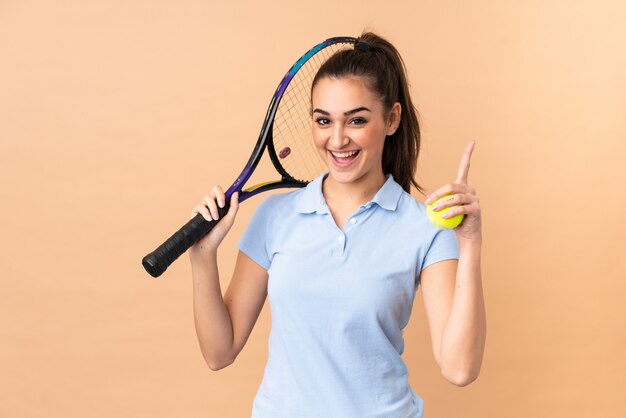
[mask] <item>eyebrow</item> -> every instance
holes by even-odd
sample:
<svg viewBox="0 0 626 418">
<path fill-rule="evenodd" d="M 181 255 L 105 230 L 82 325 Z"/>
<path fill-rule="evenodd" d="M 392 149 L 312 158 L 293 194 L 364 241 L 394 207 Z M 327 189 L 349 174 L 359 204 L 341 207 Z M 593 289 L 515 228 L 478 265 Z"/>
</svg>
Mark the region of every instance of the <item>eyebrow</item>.
<svg viewBox="0 0 626 418">
<path fill-rule="evenodd" d="M 357 113 L 361 111 L 366 111 L 371 112 L 370 108 L 364 107 L 363 106 L 344 112 L 344 116 L 348 116 Z M 313 110 L 313 113 L 319 113 L 326 116 L 330 116 L 330 112 L 317 108 Z"/>
</svg>

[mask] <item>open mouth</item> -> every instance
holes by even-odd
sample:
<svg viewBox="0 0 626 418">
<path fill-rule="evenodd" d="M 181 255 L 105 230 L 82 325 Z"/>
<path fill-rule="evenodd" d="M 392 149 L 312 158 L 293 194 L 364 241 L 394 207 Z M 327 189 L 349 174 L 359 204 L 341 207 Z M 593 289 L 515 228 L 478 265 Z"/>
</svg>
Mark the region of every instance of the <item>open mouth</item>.
<svg viewBox="0 0 626 418">
<path fill-rule="evenodd" d="M 360 153 L 360 150 L 348 151 L 344 152 L 332 151 L 328 151 L 331 156 L 333 161 L 339 166 L 345 166 L 349 165 L 357 158 Z"/>
</svg>

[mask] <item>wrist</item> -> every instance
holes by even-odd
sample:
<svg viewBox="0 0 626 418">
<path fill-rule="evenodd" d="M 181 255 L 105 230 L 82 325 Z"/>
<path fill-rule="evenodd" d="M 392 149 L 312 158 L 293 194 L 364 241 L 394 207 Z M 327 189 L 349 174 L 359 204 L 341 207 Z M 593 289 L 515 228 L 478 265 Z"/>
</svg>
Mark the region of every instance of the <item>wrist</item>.
<svg viewBox="0 0 626 418">
<path fill-rule="evenodd" d="M 195 246 L 189 249 L 189 257 L 192 268 L 197 267 L 207 266 L 207 265 L 217 261 L 217 247 L 215 248 L 203 246 L 204 247 L 197 247 Z"/>
<path fill-rule="evenodd" d="M 482 244 L 482 237 L 480 234 L 479 236 L 470 238 L 457 237 L 457 241 L 459 249 L 459 251 L 463 252 L 467 251 L 474 252 L 480 252 Z"/>
</svg>

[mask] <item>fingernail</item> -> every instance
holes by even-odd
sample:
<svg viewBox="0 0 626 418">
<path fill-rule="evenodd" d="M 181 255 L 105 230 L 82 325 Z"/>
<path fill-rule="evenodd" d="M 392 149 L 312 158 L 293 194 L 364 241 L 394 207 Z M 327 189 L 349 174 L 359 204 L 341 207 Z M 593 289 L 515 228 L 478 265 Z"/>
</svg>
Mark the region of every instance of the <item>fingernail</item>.
<svg viewBox="0 0 626 418">
<path fill-rule="evenodd" d="M 218 202 L 219 206 L 219 207 L 223 208 L 225 204 L 226 203 L 222 200 L 221 200 Z"/>
<path fill-rule="evenodd" d="M 432 210 L 436 212 L 437 211 L 439 210 L 439 205 L 434 205 L 432 208 Z"/>
<path fill-rule="evenodd" d="M 429 195 L 426 200 L 425 203 L 428 204 L 431 202 L 432 198 L 432 197 L 433 196 Z"/>
<path fill-rule="evenodd" d="M 212 215 L 215 220 L 217 220 L 219 216 L 219 215 L 217 211 L 213 212 L 212 211 Z"/>
</svg>

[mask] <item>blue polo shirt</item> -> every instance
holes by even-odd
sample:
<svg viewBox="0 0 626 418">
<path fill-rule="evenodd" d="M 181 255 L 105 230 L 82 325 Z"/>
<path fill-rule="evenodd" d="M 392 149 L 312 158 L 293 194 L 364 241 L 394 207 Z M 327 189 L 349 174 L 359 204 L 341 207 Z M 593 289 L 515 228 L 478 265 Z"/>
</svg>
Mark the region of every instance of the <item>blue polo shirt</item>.
<svg viewBox="0 0 626 418">
<path fill-rule="evenodd" d="M 388 175 L 385 183 L 371 201 L 361 206 L 341 228 L 335 224 L 322 193 L 323 175 L 302 189 L 284 194 L 271 195 L 260 204 L 238 244 L 240 250 L 269 273 L 268 292 L 272 324 L 269 339 L 269 355 L 263 379 L 253 403 L 252 418 L 422 418 L 422 400 L 409 388 L 407 367 L 401 357 L 404 349 L 403 331 L 409 320 L 421 270 L 435 262 L 459 258 L 457 243 L 453 231 L 439 230 L 429 222 L 424 205 L 407 193 Z"/>
</svg>

